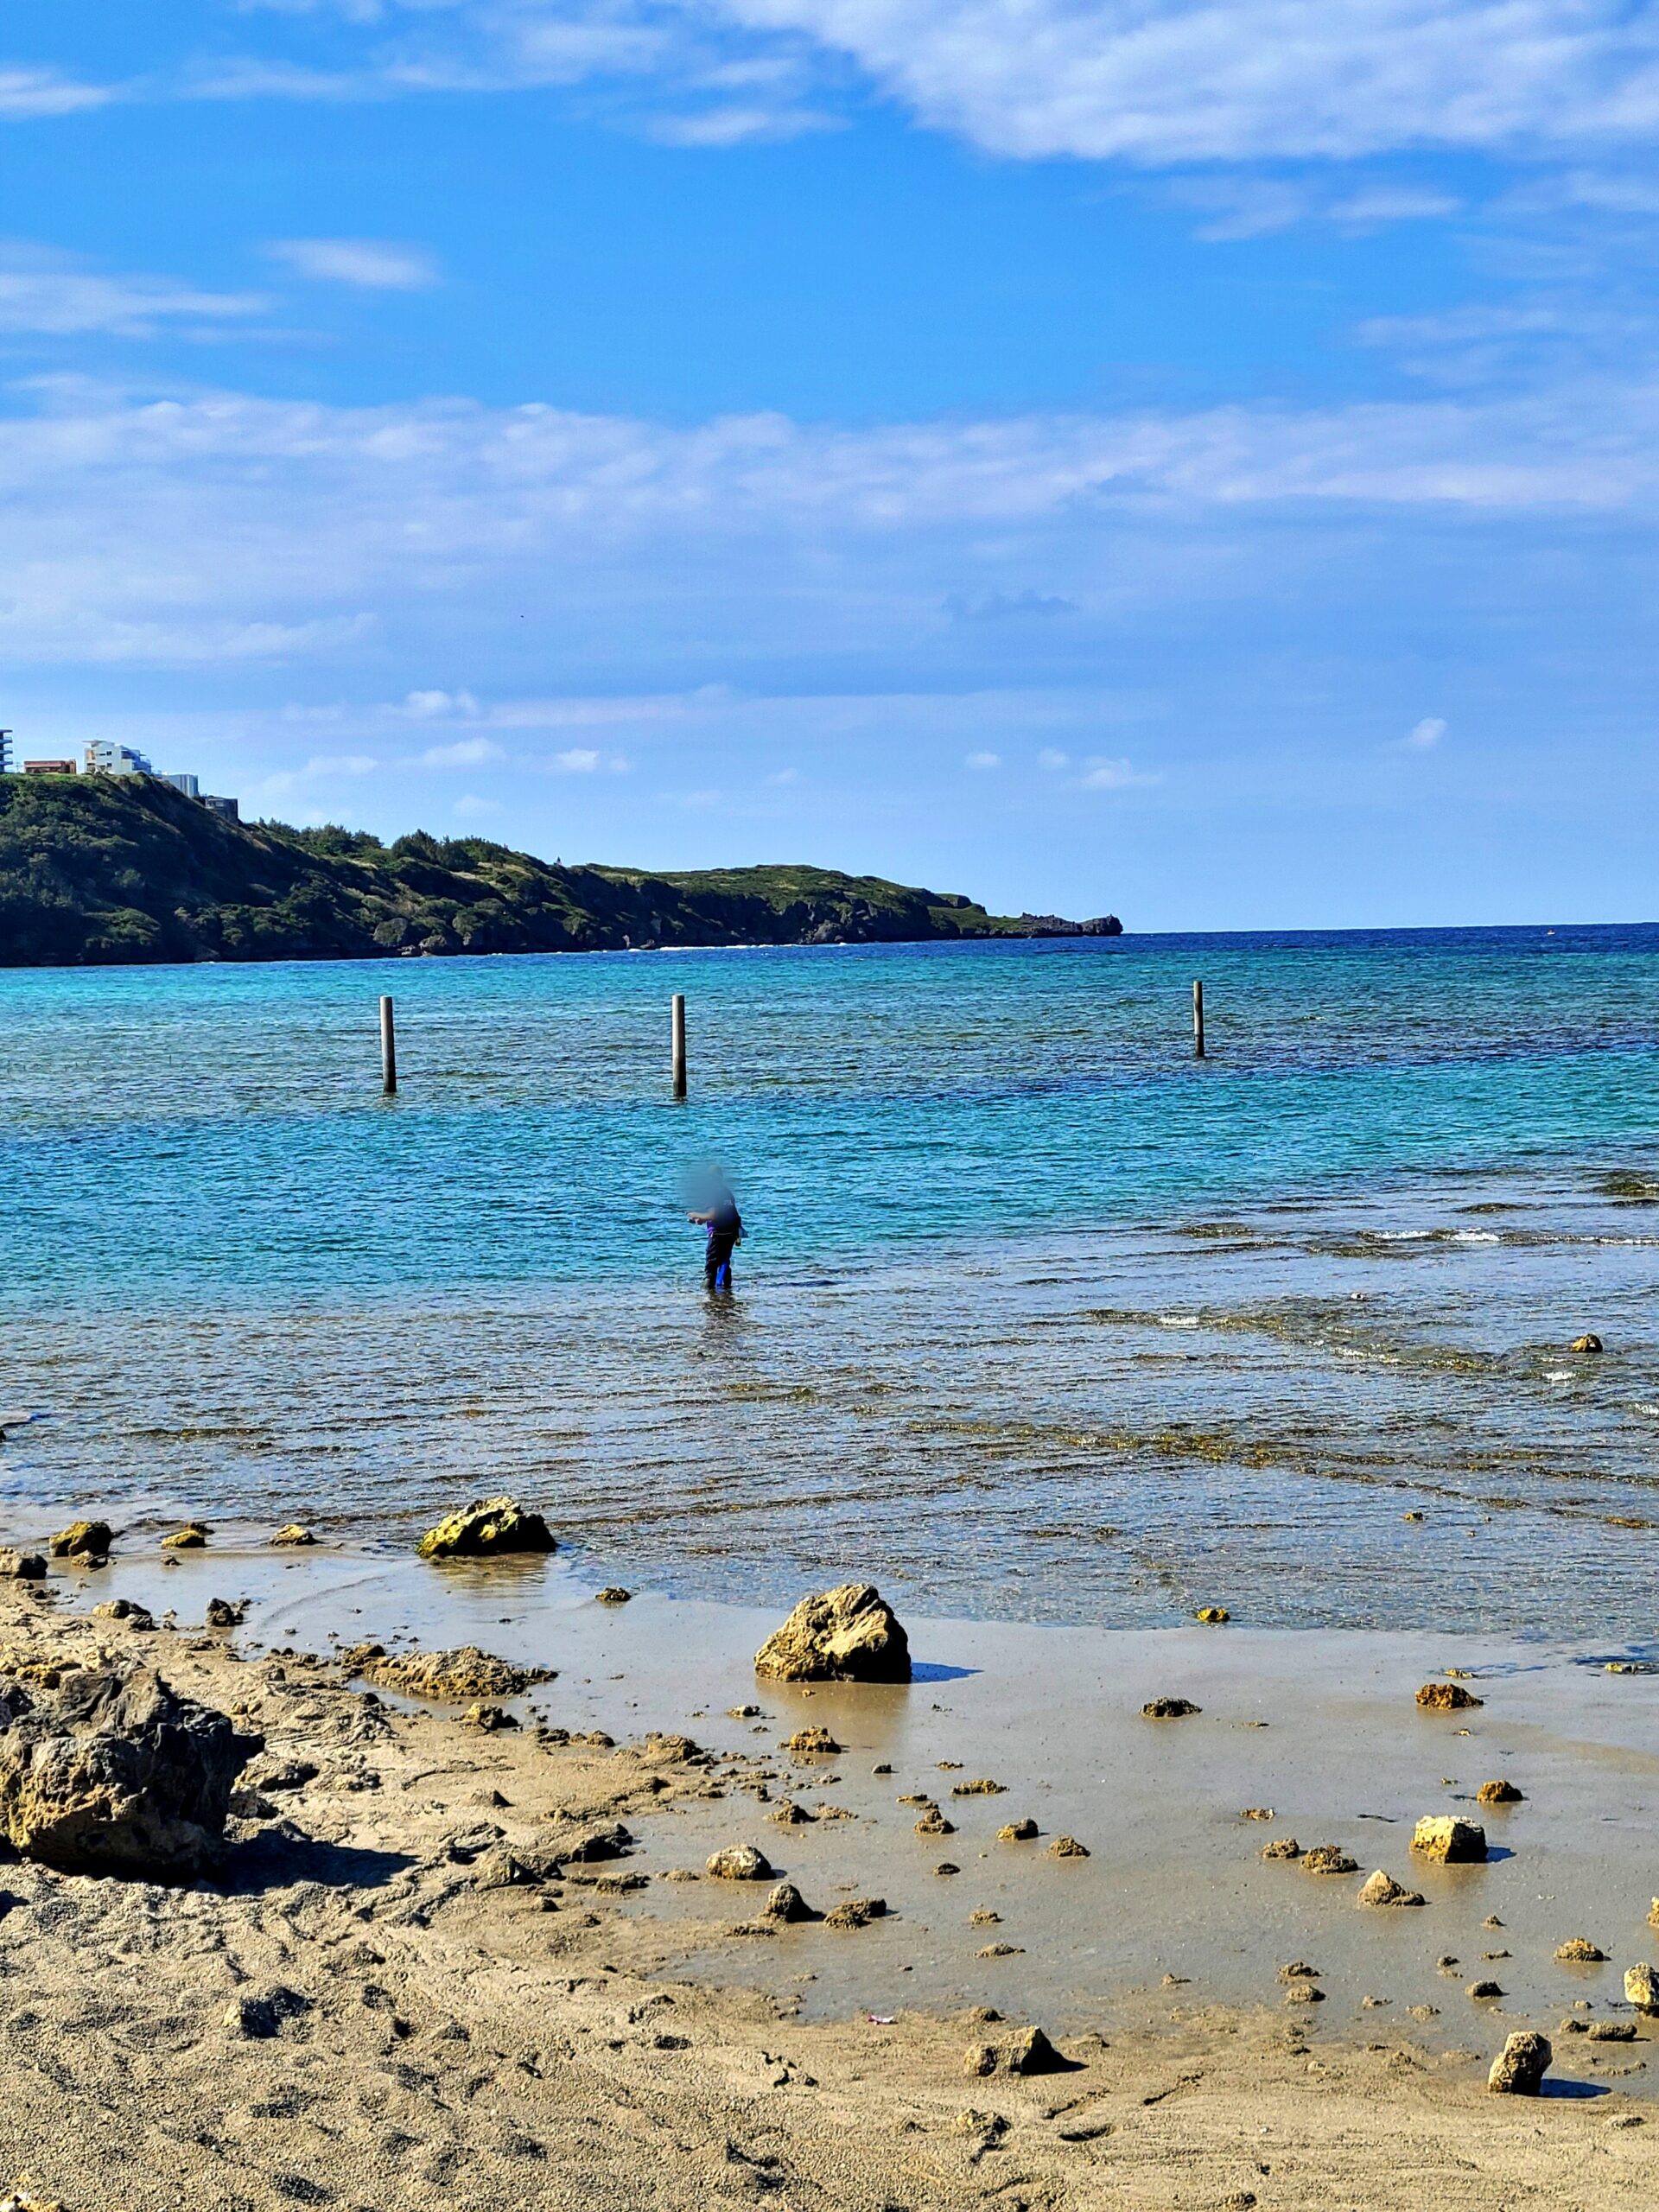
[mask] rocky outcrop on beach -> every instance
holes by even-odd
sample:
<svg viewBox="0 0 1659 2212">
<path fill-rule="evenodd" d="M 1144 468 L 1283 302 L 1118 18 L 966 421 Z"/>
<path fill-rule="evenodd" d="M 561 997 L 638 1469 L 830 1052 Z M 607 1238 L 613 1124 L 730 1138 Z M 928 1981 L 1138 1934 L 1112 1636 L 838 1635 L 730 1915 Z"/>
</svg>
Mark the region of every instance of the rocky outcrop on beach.
<svg viewBox="0 0 1659 2212">
<path fill-rule="evenodd" d="M 902 1624 L 873 1585 L 849 1584 L 803 1599 L 755 1656 L 755 1671 L 760 1676 L 788 1681 L 833 1681 L 906 1682 L 912 1678 L 908 1639 Z"/>
<path fill-rule="evenodd" d="M 1411 1841 L 1411 1851 L 1429 1861 L 1441 1863 L 1472 1863 L 1484 1860 L 1487 1855 L 1486 1836 L 1483 1827 L 1451 1816 L 1427 1816 L 1417 1821 Z"/>
<path fill-rule="evenodd" d="M 1535 2032 L 1519 2031 L 1509 2036 L 1503 2051 L 1492 2063 L 1488 2078 L 1488 2088 L 1496 2093 L 1535 2096 L 1540 2094 L 1543 2080 L 1553 2057 L 1553 2049 L 1547 2037 Z"/>
<path fill-rule="evenodd" d="M 108 1556 L 112 1542 L 112 1532 L 108 1523 L 97 1520 L 77 1520 L 49 1540 L 48 1549 L 52 1556 L 57 1558 L 99 1559 Z"/>
<path fill-rule="evenodd" d="M 262 1748 L 263 1738 L 238 1732 L 231 1718 L 176 1694 L 157 1674 L 141 1668 L 122 1672 L 82 1669 L 70 1674 L 57 1695 L 16 1714 L 0 1734 L 0 1823 L 13 1847 L 24 1855 L 65 1872 L 126 1876 L 162 1882 L 190 1881 L 214 1866 L 220 1857 L 231 1793 L 245 1765 Z"/>
<path fill-rule="evenodd" d="M 474 1502 L 443 1520 L 423 1536 L 418 1548 L 421 1557 L 434 1560 L 481 1557 L 510 1553 L 550 1553 L 558 1548 L 542 1515 L 524 1509 L 514 1497 L 502 1496 Z"/>
<path fill-rule="evenodd" d="M 376 1645 L 341 1655 L 354 1672 L 409 1696 L 448 1702 L 467 1702 L 519 1694 L 535 1685 L 556 1679 L 556 1670 L 515 1664 L 472 1645 L 434 1652 L 416 1651 L 391 1656 Z"/>
</svg>

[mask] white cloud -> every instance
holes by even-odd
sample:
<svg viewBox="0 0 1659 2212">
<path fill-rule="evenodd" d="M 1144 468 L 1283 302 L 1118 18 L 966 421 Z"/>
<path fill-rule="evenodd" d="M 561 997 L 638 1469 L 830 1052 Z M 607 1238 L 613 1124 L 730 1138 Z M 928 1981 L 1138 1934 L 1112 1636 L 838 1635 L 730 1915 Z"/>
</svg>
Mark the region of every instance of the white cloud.
<svg viewBox="0 0 1659 2212">
<path fill-rule="evenodd" d="M 91 85 L 68 79 L 54 71 L 0 67 L 0 118 L 16 119 L 57 117 L 105 105 L 118 96 L 113 87 Z"/>
<path fill-rule="evenodd" d="M 1447 724 L 1443 719 L 1431 717 L 1420 720 L 1401 741 L 1405 749 L 1426 751 L 1436 747 L 1446 733 Z"/>
<path fill-rule="evenodd" d="M 353 409 L 220 392 L 142 399 L 75 383 L 41 384 L 0 414 L 0 650 L 12 664 L 348 658 L 372 633 L 418 670 L 440 655 L 464 661 L 526 612 L 575 652 L 616 651 L 637 691 L 503 702 L 484 712 L 468 694 L 416 692 L 391 715 L 568 734 L 572 752 L 601 751 L 606 732 L 702 716 L 728 695 L 651 683 L 640 649 L 678 639 L 693 667 L 742 666 L 770 628 L 785 652 L 810 639 L 817 653 L 915 637 L 915 619 L 980 556 L 995 576 L 1018 559 L 1108 621 L 1170 595 L 1268 588 L 1254 562 L 1229 546 L 1269 510 L 1305 537 L 1360 511 L 1411 512 L 1425 528 L 1458 527 L 1458 518 L 1659 517 L 1659 386 L 1635 374 L 1564 380 L 1479 404 L 1446 397 L 1318 408 L 1263 405 L 963 419 L 839 429 L 766 415 L 719 418 L 688 428 L 529 405 L 502 410 L 451 401 Z"/>
<path fill-rule="evenodd" d="M 498 814 L 504 810 L 502 803 L 468 792 L 454 801 L 452 812 L 458 817 L 472 818 Z"/>
<path fill-rule="evenodd" d="M 0 333 L 69 337 L 98 334 L 145 339 L 156 337 L 162 326 L 212 326 L 244 320 L 264 313 L 270 303 L 259 295 L 210 291 L 162 277 L 142 274 L 110 276 L 99 273 L 49 250 L 15 241 L 0 243 Z"/>
<path fill-rule="evenodd" d="M 842 128 L 839 118 L 810 110 L 753 105 L 713 107 L 691 115 L 656 117 L 648 125 L 649 135 L 664 143 L 694 148 L 719 148 L 760 142 L 780 142 L 810 134 Z"/>
<path fill-rule="evenodd" d="M 1118 790 L 1153 785 L 1162 780 L 1158 773 L 1138 771 L 1128 760 L 1094 758 L 1079 779 L 1082 788 L 1092 790 Z"/>
<path fill-rule="evenodd" d="M 978 771 L 995 770 L 1001 764 L 1000 756 L 995 752 L 981 750 L 969 753 L 965 757 L 965 764 L 969 768 Z"/>
<path fill-rule="evenodd" d="M 272 241 L 266 249 L 269 254 L 308 280 L 375 290 L 409 290 L 428 289 L 438 283 L 440 272 L 435 258 L 417 247 L 364 238 L 313 238 Z"/>
<path fill-rule="evenodd" d="M 504 761 L 508 757 L 501 747 L 488 739 L 480 736 L 427 749 L 418 756 L 418 765 L 431 767 L 448 767 L 480 766 Z"/>
<path fill-rule="evenodd" d="M 1054 772 L 1065 769 L 1070 763 L 1070 755 L 1065 752 L 1050 747 L 1040 751 L 1037 757 L 1039 765 L 1046 770 Z"/>
<path fill-rule="evenodd" d="M 1646 139 L 1659 122 L 1659 35 L 1651 10 L 1615 0 L 400 0 L 400 4 L 339 10 L 359 29 L 356 58 L 331 73 L 272 60 L 215 63 L 199 75 L 198 93 L 328 98 L 637 79 L 677 97 L 737 68 L 761 64 L 836 88 L 850 69 L 916 118 L 1003 156 L 1112 159 L 1141 164 L 1288 157 L 1342 158 L 1425 146 L 1502 150 Z M 714 111 L 711 143 L 732 143 L 756 116 L 774 129 L 782 102 Z"/>
<path fill-rule="evenodd" d="M 473 694 L 465 690 L 451 693 L 440 689 L 412 690 L 407 694 L 398 711 L 411 719 L 424 720 L 448 718 L 453 716 L 473 717 L 479 712 L 479 702 Z"/>
<path fill-rule="evenodd" d="M 600 769 L 601 757 L 597 750 L 584 748 L 570 748 L 554 755 L 553 764 L 559 772 L 566 773 L 594 773 Z"/>
</svg>

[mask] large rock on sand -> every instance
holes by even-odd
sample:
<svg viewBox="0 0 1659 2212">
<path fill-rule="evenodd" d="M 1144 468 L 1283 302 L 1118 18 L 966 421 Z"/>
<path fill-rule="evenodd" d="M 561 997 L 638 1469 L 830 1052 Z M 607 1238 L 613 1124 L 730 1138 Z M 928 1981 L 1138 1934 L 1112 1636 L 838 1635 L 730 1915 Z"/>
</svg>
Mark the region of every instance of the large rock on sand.
<svg viewBox="0 0 1659 2212">
<path fill-rule="evenodd" d="M 558 1548 L 542 1516 L 524 1510 L 513 1497 L 503 1496 L 473 1503 L 442 1521 L 424 1535 L 418 1547 L 420 1556 L 429 1559 L 487 1556 L 507 1553 L 550 1553 Z"/>
<path fill-rule="evenodd" d="M 849 1584 L 803 1599 L 755 1656 L 755 1671 L 764 1677 L 796 1681 L 839 1681 L 908 1682 L 912 1675 L 907 1633 L 873 1586 Z"/>
<path fill-rule="evenodd" d="M 188 1881 L 210 1870 L 219 1858 L 231 1791 L 245 1765 L 263 1746 L 262 1737 L 240 1734 L 229 1717 L 179 1696 L 151 1669 L 82 1670 L 70 1675 L 57 1697 L 16 1717 L 0 1734 L 0 1827 L 22 1853 L 66 1872 L 127 1876 L 157 1881 Z"/>
<path fill-rule="evenodd" d="M 1495 2060 L 1489 2072 L 1488 2088 L 1496 2093 L 1526 2095 L 1539 2095 L 1543 2080 L 1554 2054 L 1548 2038 L 1536 2032 L 1519 2031 L 1510 2035 L 1502 2053 Z"/>
<path fill-rule="evenodd" d="M 1416 1822 L 1410 1847 L 1413 1852 L 1427 1859 L 1440 1863 L 1469 1863 L 1484 1861 L 1487 1856 L 1487 1841 L 1483 1827 L 1450 1816 L 1427 1816 Z"/>
</svg>

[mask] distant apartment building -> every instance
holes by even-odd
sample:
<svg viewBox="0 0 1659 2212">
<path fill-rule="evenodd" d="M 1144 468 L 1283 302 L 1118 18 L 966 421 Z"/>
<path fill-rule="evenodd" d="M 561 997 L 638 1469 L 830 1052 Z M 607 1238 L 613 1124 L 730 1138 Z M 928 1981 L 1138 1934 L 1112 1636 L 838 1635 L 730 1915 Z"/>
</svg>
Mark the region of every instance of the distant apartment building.
<svg viewBox="0 0 1659 2212">
<path fill-rule="evenodd" d="M 198 775 L 187 772 L 156 772 L 145 754 L 113 741 L 94 741 L 85 747 L 81 771 L 86 774 L 127 778 L 147 777 L 162 782 L 225 821 L 239 822 L 239 804 L 234 798 L 201 793 Z M 25 760 L 21 769 L 24 774 L 74 775 L 78 766 L 73 759 Z M 0 730 L 0 775 L 13 773 L 10 730 Z"/>
<path fill-rule="evenodd" d="M 152 766 L 145 756 L 133 749 L 110 741 L 98 741 L 88 744 L 84 753 L 85 772 L 121 777 L 156 774 Z"/>
</svg>

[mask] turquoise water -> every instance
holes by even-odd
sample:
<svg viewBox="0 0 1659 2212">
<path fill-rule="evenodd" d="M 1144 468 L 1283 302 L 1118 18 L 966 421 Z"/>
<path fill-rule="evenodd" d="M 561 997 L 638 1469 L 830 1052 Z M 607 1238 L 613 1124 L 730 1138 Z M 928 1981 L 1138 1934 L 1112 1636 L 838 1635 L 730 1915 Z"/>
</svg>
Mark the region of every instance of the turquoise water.
<svg viewBox="0 0 1659 2212">
<path fill-rule="evenodd" d="M 0 1453 L 12 1532 L 99 1499 L 137 1526 L 180 1509 L 400 1531 L 437 1502 L 498 1484 L 537 1496 L 597 1562 L 677 1588 L 783 1594 L 827 1567 L 928 1584 L 930 1608 L 1047 1618 L 1160 1619 L 1227 1586 L 1266 1618 L 1415 1624 L 1431 1601 L 1474 1626 L 1554 1625 L 1569 1573 L 1588 1606 L 1632 1606 L 1653 1563 L 1648 1518 L 1659 1391 L 1651 1315 L 1659 1201 L 1659 929 L 1526 930 L 0 974 L 0 1183 L 5 1203 L 3 1410 L 39 1414 Z M 686 1169 L 713 1155 L 731 1172 L 749 1225 L 734 1305 L 709 1307 L 676 1193 Z M 667 1097 L 668 998 L 690 1001 L 691 1099 Z M 377 1001 L 397 1000 L 402 1095 L 378 1096 Z M 1205 981 L 1211 1058 L 1191 1057 L 1190 983 Z M 1602 1362 L 1564 1359 L 1561 1345 L 1586 1326 L 1609 1340 Z"/>
</svg>

